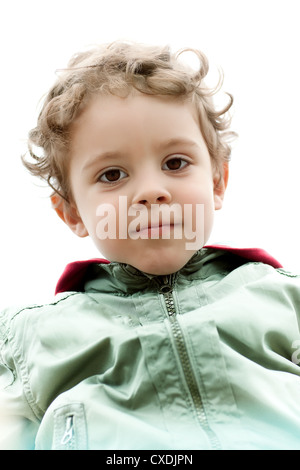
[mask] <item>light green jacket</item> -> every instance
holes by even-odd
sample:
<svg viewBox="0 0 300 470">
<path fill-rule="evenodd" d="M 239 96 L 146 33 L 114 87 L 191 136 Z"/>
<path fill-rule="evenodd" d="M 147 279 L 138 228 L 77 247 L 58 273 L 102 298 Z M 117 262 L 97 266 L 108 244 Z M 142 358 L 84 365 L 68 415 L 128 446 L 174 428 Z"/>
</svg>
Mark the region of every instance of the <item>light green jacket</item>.
<svg viewBox="0 0 300 470">
<path fill-rule="evenodd" d="M 1 314 L 0 413 L 0 440 L 2 449 L 190 449 L 300 449 L 300 339 L 298 322 L 300 317 L 300 278 L 263 263 L 250 262 L 223 250 L 201 249 L 179 273 L 165 277 L 148 276 L 127 265 L 92 263 L 87 273 L 83 292 L 72 291 L 57 295 L 50 304 L 19 309 L 9 309 Z"/>
</svg>

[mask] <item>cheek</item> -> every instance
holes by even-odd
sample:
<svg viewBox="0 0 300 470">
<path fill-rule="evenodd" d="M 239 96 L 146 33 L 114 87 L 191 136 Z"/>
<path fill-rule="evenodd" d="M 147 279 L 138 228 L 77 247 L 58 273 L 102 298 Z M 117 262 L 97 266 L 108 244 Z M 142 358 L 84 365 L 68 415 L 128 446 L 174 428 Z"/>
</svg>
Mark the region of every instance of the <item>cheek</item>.
<svg viewBox="0 0 300 470">
<path fill-rule="evenodd" d="M 109 202 L 102 199 L 101 203 L 95 204 L 91 204 L 88 209 L 88 213 L 86 219 L 86 223 L 88 226 L 90 236 L 100 252 L 103 256 L 112 261 L 116 260 L 120 262 L 120 258 L 126 247 L 126 235 L 127 221 L 126 217 L 127 211 L 127 206 L 124 204 L 120 206 L 120 201 L 116 202 L 109 198 Z M 119 220 L 121 223 L 119 226 Z"/>
<path fill-rule="evenodd" d="M 214 207 L 214 202 L 213 185 L 200 183 L 202 182 L 200 180 L 193 184 L 189 184 L 186 189 L 181 191 L 177 193 L 178 201 L 186 204 L 190 204 L 194 206 L 197 204 L 203 204 L 205 207 L 205 211 L 209 211 Z"/>
<path fill-rule="evenodd" d="M 190 187 L 188 191 L 183 198 L 184 204 L 191 207 L 190 212 L 192 216 L 186 218 L 188 222 L 192 219 L 191 223 L 193 231 L 199 232 L 204 239 L 207 239 L 211 231 L 213 223 L 214 217 L 214 201 L 213 190 L 210 185 L 203 185 L 200 184 Z M 184 208 L 184 214 L 188 214 L 189 211 Z"/>
</svg>

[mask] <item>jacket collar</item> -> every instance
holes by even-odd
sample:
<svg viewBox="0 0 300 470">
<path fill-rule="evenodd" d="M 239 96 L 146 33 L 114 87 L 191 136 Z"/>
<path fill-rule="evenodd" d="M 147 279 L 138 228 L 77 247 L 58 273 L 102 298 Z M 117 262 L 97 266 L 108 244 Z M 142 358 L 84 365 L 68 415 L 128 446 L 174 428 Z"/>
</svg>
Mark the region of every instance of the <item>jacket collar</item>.
<svg viewBox="0 0 300 470">
<path fill-rule="evenodd" d="M 68 264 L 58 281 L 55 291 L 55 294 L 71 291 L 84 291 L 84 285 L 86 281 L 88 272 L 92 267 L 110 265 L 109 269 L 113 275 L 117 269 L 119 275 L 127 278 L 130 277 L 133 283 L 135 283 L 138 276 L 141 281 L 141 273 L 134 268 L 128 265 L 121 265 L 118 263 L 110 263 L 108 260 L 100 258 L 95 258 L 93 259 L 73 262 Z M 219 251 L 235 255 L 245 260 L 244 262 L 248 261 L 265 263 L 275 268 L 281 268 L 282 266 L 279 262 L 264 250 L 259 248 L 234 248 L 222 245 L 208 245 L 203 248 L 210 251 Z M 184 269 L 189 271 L 195 263 L 195 255 L 194 255 Z M 145 284 L 148 284 L 150 276 L 144 275 L 143 278 Z"/>
</svg>

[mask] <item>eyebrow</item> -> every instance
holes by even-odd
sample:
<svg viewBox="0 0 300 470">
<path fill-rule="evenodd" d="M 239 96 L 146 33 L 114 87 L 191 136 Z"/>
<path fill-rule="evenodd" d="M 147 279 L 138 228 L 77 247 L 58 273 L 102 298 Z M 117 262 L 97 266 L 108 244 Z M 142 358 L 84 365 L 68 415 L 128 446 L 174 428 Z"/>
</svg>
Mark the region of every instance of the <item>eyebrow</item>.
<svg viewBox="0 0 300 470">
<path fill-rule="evenodd" d="M 84 172 L 88 170 L 95 165 L 100 161 L 119 159 L 124 157 L 124 153 L 116 151 L 108 151 L 99 154 L 95 157 L 90 160 L 83 166 L 82 171 Z M 158 143 L 155 147 L 157 150 L 162 151 L 175 146 L 180 145 L 184 145 L 196 147 L 200 146 L 196 141 L 189 139 L 185 138 L 175 137 L 176 138 L 171 138 L 163 142 Z"/>
<path fill-rule="evenodd" d="M 172 147 L 179 145 L 198 146 L 200 145 L 195 141 L 190 139 L 185 138 L 175 137 L 176 138 L 171 138 L 166 141 L 159 144 L 158 144 L 157 148 L 161 150 L 163 150 L 167 148 Z"/>
<path fill-rule="evenodd" d="M 82 171 L 83 172 L 88 170 L 99 162 L 99 161 L 112 160 L 121 158 L 121 156 L 125 156 L 119 152 L 115 151 L 108 151 L 103 153 L 102 153 L 91 159 L 83 166 Z"/>
</svg>

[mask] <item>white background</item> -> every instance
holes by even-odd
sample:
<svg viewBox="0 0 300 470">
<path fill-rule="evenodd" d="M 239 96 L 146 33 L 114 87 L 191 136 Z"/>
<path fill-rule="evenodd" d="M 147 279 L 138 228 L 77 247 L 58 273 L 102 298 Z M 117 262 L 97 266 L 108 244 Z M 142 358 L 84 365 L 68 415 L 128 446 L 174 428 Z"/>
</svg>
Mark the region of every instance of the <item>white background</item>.
<svg viewBox="0 0 300 470">
<path fill-rule="evenodd" d="M 299 149 L 300 69 L 299 62 L 300 30 L 299 0 L 138 0 L 11 0 L 0 5 L 1 65 L 1 154 L 1 181 L 0 308 L 13 304 L 40 302 L 51 298 L 58 278 L 67 263 L 74 260 L 101 256 L 89 239 L 79 239 L 57 218 L 49 203 L 49 190 L 29 175 L 20 162 L 20 155 L 26 151 L 27 132 L 36 124 L 39 100 L 56 79 L 55 70 L 64 67 L 73 53 L 95 43 L 109 42 L 118 39 L 125 39 L 171 46 L 173 50 L 188 46 L 202 49 L 209 58 L 212 70 L 221 67 L 225 75 L 224 90 L 233 93 L 235 100 L 232 127 L 240 135 L 233 149 L 230 180 L 223 210 L 216 214 L 216 224 L 209 243 L 223 243 L 240 247 L 263 247 L 290 270 L 300 272 L 299 229 L 299 193 L 300 153 Z"/>
</svg>

